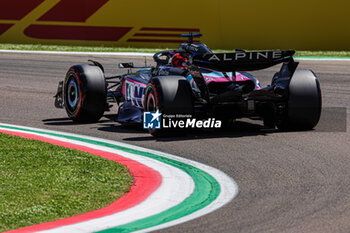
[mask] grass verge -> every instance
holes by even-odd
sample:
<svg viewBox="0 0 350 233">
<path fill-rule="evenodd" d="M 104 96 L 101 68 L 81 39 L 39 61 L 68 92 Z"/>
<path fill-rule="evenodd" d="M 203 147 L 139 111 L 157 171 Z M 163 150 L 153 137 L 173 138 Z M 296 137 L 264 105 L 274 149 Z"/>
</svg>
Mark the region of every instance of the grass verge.
<svg viewBox="0 0 350 233">
<path fill-rule="evenodd" d="M 29 44 L 0 44 L 0 49 L 5 50 L 24 50 L 47 51 L 62 51 L 85 52 L 130 52 L 151 53 L 155 53 L 160 51 L 170 49 L 168 48 L 134 48 L 104 47 L 77 46 L 53 45 Z M 350 58 L 350 51 L 296 51 L 296 57 L 337 57 Z M 221 50 L 212 50 L 215 52 L 234 52 L 234 50 Z"/>
<path fill-rule="evenodd" d="M 0 133 L 0 232 L 36 224 L 60 219 L 98 209 L 106 206 L 129 191 L 132 182 L 132 178 L 127 168 L 113 161 L 107 160 L 94 155 L 79 151 L 65 148 L 38 141 L 20 138 Z"/>
</svg>

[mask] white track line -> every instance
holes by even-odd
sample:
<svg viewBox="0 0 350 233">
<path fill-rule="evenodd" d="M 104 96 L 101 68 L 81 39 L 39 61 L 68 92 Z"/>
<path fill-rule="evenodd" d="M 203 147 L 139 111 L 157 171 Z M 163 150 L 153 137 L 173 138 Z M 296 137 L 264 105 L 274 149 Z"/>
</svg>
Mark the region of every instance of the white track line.
<svg viewBox="0 0 350 233">
<path fill-rule="evenodd" d="M 329 57 L 318 57 L 320 58 L 316 57 L 294 57 L 295 60 L 308 61 L 350 61 L 350 58 L 345 58 Z"/>
<path fill-rule="evenodd" d="M 43 51 L 23 50 L 0 50 L 0 53 L 13 53 L 32 54 L 61 55 L 82 55 L 89 56 L 87 55 L 100 56 L 134 56 L 149 57 L 153 56 L 154 53 L 149 53 L 127 52 L 84 52 L 62 51 Z M 350 61 L 350 58 L 325 57 L 293 57 L 297 60 L 314 61 L 312 60 L 325 61 Z"/>
<path fill-rule="evenodd" d="M 63 51 L 40 51 L 22 50 L 0 50 L 0 53 L 12 53 L 31 54 L 39 54 L 66 55 L 91 55 L 110 56 L 141 56 L 145 57 L 149 56 L 153 56 L 153 53 L 148 53 L 120 52 L 83 52 Z"/>
</svg>

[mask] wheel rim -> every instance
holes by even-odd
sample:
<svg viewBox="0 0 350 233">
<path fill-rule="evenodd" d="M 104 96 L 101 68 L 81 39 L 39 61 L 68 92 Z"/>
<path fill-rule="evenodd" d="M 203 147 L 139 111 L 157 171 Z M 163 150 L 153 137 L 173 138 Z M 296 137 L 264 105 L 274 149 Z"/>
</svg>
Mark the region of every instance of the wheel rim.
<svg viewBox="0 0 350 233">
<path fill-rule="evenodd" d="M 65 91 L 65 101 L 67 113 L 71 116 L 74 116 L 78 111 L 80 103 L 80 97 L 81 99 L 80 92 L 80 91 L 76 78 L 72 75 L 68 77 L 67 84 Z"/>
<path fill-rule="evenodd" d="M 156 111 L 156 107 L 155 98 L 153 94 L 154 93 L 150 93 L 147 98 L 147 109 L 145 110 L 150 111 Z"/>
<path fill-rule="evenodd" d="M 73 80 L 71 80 L 68 86 L 68 100 L 69 106 L 73 108 L 76 107 L 77 102 L 78 98 L 78 90 L 76 82 Z"/>
</svg>

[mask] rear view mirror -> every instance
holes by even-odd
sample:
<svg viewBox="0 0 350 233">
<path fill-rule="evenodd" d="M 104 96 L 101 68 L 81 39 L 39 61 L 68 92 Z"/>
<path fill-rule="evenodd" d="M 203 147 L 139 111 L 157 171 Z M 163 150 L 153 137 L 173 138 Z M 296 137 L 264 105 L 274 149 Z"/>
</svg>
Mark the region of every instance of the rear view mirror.
<svg viewBox="0 0 350 233">
<path fill-rule="evenodd" d="M 130 62 L 126 63 L 119 63 L 119 68 L 134 68 L 134 66 L 133 62 Z"/>
</svg>

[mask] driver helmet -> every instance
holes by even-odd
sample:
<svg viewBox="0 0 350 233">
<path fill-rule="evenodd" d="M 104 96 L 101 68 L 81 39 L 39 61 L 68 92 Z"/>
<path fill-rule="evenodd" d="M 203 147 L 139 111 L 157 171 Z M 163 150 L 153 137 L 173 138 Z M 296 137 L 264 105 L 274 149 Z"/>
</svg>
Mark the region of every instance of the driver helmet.
<svg viewBox="0 0 350 233">
<path fill-rule="evenodd" d="M 183 56 L 179 53 L 177 53 L 173 55 L 171 62 L 171 64 L 175 67 L 183 68 L 187 66 L 188 58 L 184 56 Z"/>
</svg>

